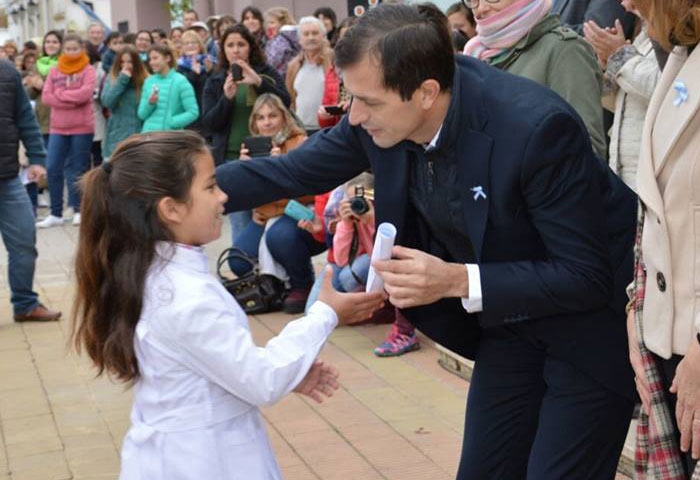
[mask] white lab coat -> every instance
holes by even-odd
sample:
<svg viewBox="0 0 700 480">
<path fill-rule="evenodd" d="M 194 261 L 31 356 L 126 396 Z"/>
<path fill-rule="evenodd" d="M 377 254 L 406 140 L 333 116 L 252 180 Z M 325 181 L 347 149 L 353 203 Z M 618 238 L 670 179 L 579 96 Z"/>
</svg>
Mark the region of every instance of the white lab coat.
<svg viewBox="0 0 700 480">
<path fill-rule="evenodd" d="M 215 277 L 209 273 L 208 261 L 203 249 L 163 242 L 158 244 L 156 259 L 146 279 L 143 308 L 134 339 L 140 374 L 136 386 L 131 418 L 132 425 L 123 442 L 120 480 L 185 480 L 280 479 L 281 475 L 268 439 L 258 406 L 272 404 L 290 392 L 302 380 L 337 323 L 336 313 L 322 301 L 314 304 L 306 317 L 291 322 L 264 347 L 256 347 L 251 337 L 246 315 Z"/>
</svg>

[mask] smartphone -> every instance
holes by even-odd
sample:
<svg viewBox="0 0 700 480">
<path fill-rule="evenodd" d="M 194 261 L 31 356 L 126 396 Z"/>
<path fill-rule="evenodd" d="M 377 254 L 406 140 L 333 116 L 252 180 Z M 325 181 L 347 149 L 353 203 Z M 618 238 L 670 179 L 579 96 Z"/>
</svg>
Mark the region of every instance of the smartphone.
<svg viewBox="0 0 700 480">
<path fill-rule="evenodd" d="M 324 110 L 330 115 L 341 115 L 345 114 L 345 110 L 341 107 L 338 105 L 324 105 Z"/>
<path fill-rule="evenodd" d="M 239 65 L 235 63 L 234 62 L 231 66 L 232 81 L 236 82 L 241 81 L 243 78 L 243 74 L 242 67 Z"/>
<path fill-rule="evenodd" d="M 158 85 L 153 85 L 152 91 L 152 95 L 154 93 L 159 93 L 159 89 Z"/>
<path fill-rule="evenodd" d="M 309 208 L 303 205 L 294 199 L 290 199 L 285 208 L 284 213 L 288 216 L 298 221 L 303 220 L 312 221 L 315 215 L 313 211 Z"/>
<path fill-rule="evenodd" d="M 249 136 L 243 140 L 243 143 L 249 151 L 248 155 L 253 158 L 258 157 L 262 157 L 269 156 L 271 152 L 272 146 L 272 137 L 266 136 Z"/>
</svg>

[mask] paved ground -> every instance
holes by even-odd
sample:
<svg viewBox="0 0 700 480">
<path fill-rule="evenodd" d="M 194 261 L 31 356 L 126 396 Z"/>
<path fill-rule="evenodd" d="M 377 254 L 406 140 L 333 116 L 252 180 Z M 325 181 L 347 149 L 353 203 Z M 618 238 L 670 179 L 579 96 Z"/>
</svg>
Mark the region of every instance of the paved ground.
<svg viewBox="0 0 700 480">
<path fill-rule="evenodd" d="M 333 399 L 320 406 L 293 393 L 274 407 L 263 409 L 272 442 L 286 479 L 368 479 L 437 480 L 454 478 L 459 457 L 467 382 L 443 370 L 437 363 L 438 352 L 426 341 L 422 350 L 396 359 L 377 359 L 370 351 L 382 338 L 388 326 L 339 327 L 321 354 L 322 358 L 340 368 L 342 386 Z M 97 378 L 88 361 L 73 354 L 67 346 L 69 327 L 68 319 L 73 291 L 71 259 L 76 245 L 77 228 L 68 226 L 38 232 L 39 259 L 35 285 L 45 303 L 64 312 L 64 320 L 56 324 L 13 324 L 5 276 L 0 281 L 0 480 L 114 479 L 118 476 L 120 443 L 129 425 L 130 391 L 104 378 Z M 283 314 L 251 317 L 251 328 L 257 341 L 263 343 L 281 329 L 291 317 Z M 209 246 L 210 260 L 225 247 L 225 240 Z M 6 253 L 0 249 L 0 268 L 6 269 Z"/>
</svg>

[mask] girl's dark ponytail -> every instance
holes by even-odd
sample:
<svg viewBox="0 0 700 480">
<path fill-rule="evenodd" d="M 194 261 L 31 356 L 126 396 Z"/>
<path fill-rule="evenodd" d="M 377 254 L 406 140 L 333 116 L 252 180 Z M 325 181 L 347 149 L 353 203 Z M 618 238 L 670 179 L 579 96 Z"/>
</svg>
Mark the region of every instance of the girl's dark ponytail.
<svg viewBox="0 0 700 480">
<path fill-rule="evenodd" d="M 122 381 L 133 382 L 138 376 L 138 366 L 134 348 L 134 337 L 136 326 L 141 314 L 146 277 L 155 255 L 156 242 L 171 240 L 171 235 L 158 216 L 158 202 L 166 196 L 182 202 L 187 201 L 195 170 L 195 162 L 200 156 L 208 154 L 202 137 L 191 131 L 150 133 L 132 136 L 117 147 L 110 162 L 85 174 L 80 183 L 82 193 L 80 234 L 75 264 L 77 288 L 73 310 L 72 343 L 79 352 L 84 349 L 97 366 L 99 375 L 106 371 Z"/>
</svg>

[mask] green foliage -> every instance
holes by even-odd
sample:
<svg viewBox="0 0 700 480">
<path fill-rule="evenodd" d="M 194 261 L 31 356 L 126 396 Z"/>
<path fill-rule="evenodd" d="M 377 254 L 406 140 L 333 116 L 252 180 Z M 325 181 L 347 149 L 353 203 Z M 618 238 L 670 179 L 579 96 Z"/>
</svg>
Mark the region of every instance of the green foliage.
<svg viewBox="0 0 700 480">
<path fill-rule="evenodd" d="M 182 22 L 182 16 L 183 12 L 193 7 L 193 0 L 170 0 L 169 5 L 169 10 L 172 21 L 177 21 Z"/>
</svg>

